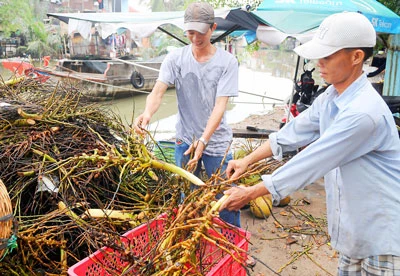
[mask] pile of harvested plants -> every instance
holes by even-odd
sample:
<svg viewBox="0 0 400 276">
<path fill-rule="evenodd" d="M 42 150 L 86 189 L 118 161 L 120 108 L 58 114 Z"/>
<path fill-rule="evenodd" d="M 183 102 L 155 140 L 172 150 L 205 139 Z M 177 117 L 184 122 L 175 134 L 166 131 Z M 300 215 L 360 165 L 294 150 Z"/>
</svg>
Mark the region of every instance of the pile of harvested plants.
<svg viewBox="0 0 400 276">
<path fill-rule="evenodd" d="M 117 267 L 109 274 L 158 275 L 202 274 L 209 269 L 201 265 L 203 256 L 197 252 L 202 239 L 217 245 L 227 254 L 234 254 L 235 261 L 242 262 L 244 252 L 223 235 L 208 235 L 209 231 L 218 227 L 213 221 L 218 207 L 210 207 L 215 195 L 231 184 L 218 177 L 207 180 L 206 185 L 188 196 L 183 204 L 179 204 L 181 182 L 203 184 L 201 180 L 184 170 L 158 160 L 150 153 L 154 143 L 144 144 L 142 139 L 127 129 L 119 117 L 101 105 L 88 102 L 82 95 L 79 89 L 67 82 L 39 83 L 32 79 L 22 79 L 12 85 L 0 84 L 0 178 L 7 188 L 12 202 L 17 230 L 17 238 L 12 248 L 0 262 L 0 275 L 65 275 L 69 267 L 105 246 L 119 252 L 119 256 L 125 262 L 123 267 Z M 121 235 L 132 228 L 150 221 L 164 213 L 165 226 L 156 243 L 146 256 L 136 256 L 132 249 L 121 244 Z M 272 167 L 264 164 L 253 169 L 259 171 Z M 275 168 L 281 164 L 274 163 Z M 218 181 L 221 185 L 213 185 Z"/>
</svg>

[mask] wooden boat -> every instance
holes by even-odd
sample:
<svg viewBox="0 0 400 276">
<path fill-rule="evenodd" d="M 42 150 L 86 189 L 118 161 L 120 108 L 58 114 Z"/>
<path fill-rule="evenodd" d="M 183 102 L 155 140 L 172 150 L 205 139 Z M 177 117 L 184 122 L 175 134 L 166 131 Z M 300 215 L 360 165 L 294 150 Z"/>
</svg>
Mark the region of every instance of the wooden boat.
<svg viewBox="0 0 400 276">
<path fill-rule="evenodd" d="M 139 61 L 128 59 L 109 58 L 111 59 L 62 59 L 57 62 L 55 69 L 51 70 L 43 68 L 39 69 L 43 72 L 62 79 L 70 79 L 82 82 L 85 88 L 87 95 L 96 98 L 105 100 L 130 96 L 151 91 L 158 77 L 158 72 L 161 65 L 161 61 Z"/>
<path fill-rule="evenodd" d="M 155 60 L 150 60 L 145 62 L 128 59 L 109 58 L 111 59 L 97 59 L 93 60 L 87 59 L 64 59 L 58 60 L 54 69 L 47 66 L 43 66 L 39 67 L 21 59 L 17 60 L 2 60 L 3 67 L 13 72 L 16 76 L 20 76 L 24 75 L 29 77 L 40 78 L 41 83 L 48 80 L 51 77 L 61 80 L 72 80 L 81 83 L 84 88 L 85 94 L 95 100 L 108 100 L 130 96 L 151 91 L 158 77 L 158 72 L 161 65 L 161 61 Z"/>
</svg>

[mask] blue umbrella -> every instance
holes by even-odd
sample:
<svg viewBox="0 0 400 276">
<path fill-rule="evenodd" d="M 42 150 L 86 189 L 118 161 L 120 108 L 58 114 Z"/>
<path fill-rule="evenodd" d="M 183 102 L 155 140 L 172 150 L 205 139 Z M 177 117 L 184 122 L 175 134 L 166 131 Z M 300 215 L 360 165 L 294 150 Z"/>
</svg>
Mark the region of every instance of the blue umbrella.
<svg viewBox="0 0 400 276">
<path fill-rule="evenodd" d="M 376 31 L 381 33 L 400 34 L 400 17 L 395 13 L 375 0 L 331 0 L 327 1 L 317 0 L 264 0 L 259 6 L 256 11 L 251 12 L 265 24 L 272 26 L 285 33 L 293 34 L 302 33 L 317 28 L 324 19 L 331 14 L 346 11 L 360 12 L 370 20 Z"/>
</svg>

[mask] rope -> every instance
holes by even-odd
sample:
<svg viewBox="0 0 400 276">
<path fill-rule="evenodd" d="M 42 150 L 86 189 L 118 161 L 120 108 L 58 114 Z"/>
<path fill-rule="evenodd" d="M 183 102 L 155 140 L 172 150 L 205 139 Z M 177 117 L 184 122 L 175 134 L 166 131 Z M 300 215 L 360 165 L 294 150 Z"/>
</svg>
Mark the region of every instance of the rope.
<svg viewBox="0 0 400 276">
<path fill-rule="evenodd" d="M 103 86 L 105 86 L 113 88 L 117 88 L 120 90 L 128 91 L 133 92 L 141 93 L 145 94 L 149 94 L 150 92 L 131 88 L 127 88 L 119 86 L 117 86 L 100 82 L 86 79 L 82 77 L 76 76 L 71 76 L 67 75 L 67 77 L 62 76 L 54 75 L 50 73 L 53 77 L 54 76 L 61 78 L 70 78 L 85 82 L 91 83 Z"/>
<path fill-rule="evenodd" d="M 91 83 L 103 86 L 105 86 L 113 88 L 118 88 L 116 89 L 127 91 L 140 93 L 145 94 L 150 94 L 151 92 L 152 91 L 137 90 L 137 89 L 121 87 L 122 86 L 117 86 L 100 82 L 90 80 L 86 79 L 76 76 L 74 76 L 73 79 L 79 80 L 79 81 Z M 67 77 L 52 75 L 60 78 L 70 78 L 69 76 Z M 169 96 L 171 95 L 166 95 Z"/>
<path fill-rule="evenodd" d="M 140 64 L 135 62 L 124 60 L 116 58 L 111 59 L 117 61 L 124 63 L 132 65 L 154 71 L 159 72 L 160 70 L 158 69 L 143 65 Z"/>
<path fill-rule="evenodd" d="M 13 215 L 12 214 L 8 214 L 8 215 L 1 217 L 0 218 L 0 222 L 4 222 L 12 219 L 13 217 Z"/>
<path fill-rule="evenodd" d="M 280 102 L 284 102 L 284 100 L 280 99 L 267 96 L 254 93 L 244 91 L 240 90 L 239 89 L 239 93 L 247 94 L 260 97 L 264 98 L 269 99 L 275 100 Z"/>
</svg>

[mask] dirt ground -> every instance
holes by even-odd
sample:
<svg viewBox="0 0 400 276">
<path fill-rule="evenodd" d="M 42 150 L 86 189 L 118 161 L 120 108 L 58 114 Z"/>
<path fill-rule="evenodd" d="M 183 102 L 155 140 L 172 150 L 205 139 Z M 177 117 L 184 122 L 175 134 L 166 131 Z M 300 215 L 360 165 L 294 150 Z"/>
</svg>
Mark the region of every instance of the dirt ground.
<svg viewBox="0 0 400 276">
<path fill-rule="evenodd" d="M 273 207 L 271 216 L 266 219 L 255 218 L 249 209 L 241 209 L 241 221 L 242 227 L 251 233 L 248 254 L 256 260 L 255 266 L 248 269 L 248 275 L 261 276 L 277 275 L 288 276 L 336 275 L 337 264 L 338 260 L 336 252 L 329 246 L 329 237 L 327 233 L 326 216 L 325 193 L 323 180 L 322 179 L 291 195 L 291 201 L 287 207 Z M 280 121 L 285 116 L 283 107 L 275 107 L 273 111 L 265 115 L 254 115 L 239 123 L 230 125 L 234 128 L 246 128 L 246 126 L 253 126 L 263 129 L 278 129 Z M 263 140 L 235 138 L 233 144 L 233 149 L 244 143 L 249 143 L 257 145 L 263 142 Z"/>
</svg>

